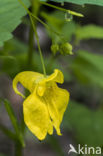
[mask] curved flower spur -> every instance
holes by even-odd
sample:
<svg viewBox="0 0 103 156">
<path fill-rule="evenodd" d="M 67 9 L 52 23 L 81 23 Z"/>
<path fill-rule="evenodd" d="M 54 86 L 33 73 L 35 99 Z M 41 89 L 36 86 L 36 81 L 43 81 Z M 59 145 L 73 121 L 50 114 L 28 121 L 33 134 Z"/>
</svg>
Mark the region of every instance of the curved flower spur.
<svg viewBox="0 0 103 156">
<path fill-rule="evenodd" d="M 57 69 L 55 69 L 53 74 L 52 74 L 49 76 L 44 77 L 44 75 L 36 72 L 29 71 L 25 71 L 18 74 L 16 76 L 13 81 L 13 88 L 16 93 L 24 98 L 25 98 L 23 94 L 18 91 L 17 87 L 17 83 L 19 82 L 26 88 L 30 91 L 30 95 L 24 100 L 23 105 L 24 120 L 26 124 L 31 131 L 39 140 L 43 140 L 46 137 L 47 133 L 51 135 L 53 134 L 53 126 L 56 130 L 58 135 L 61 135 L 60 129 L 60 125 L 62 121 L 64 112 L 65 112 L 67 106 L 69 101 L 69 93 L 67 90 L 59 88 L 56 83 L 61 83 L 61 85 L 64 81 L 64 77 L 61 71 Z"/>
</svg>

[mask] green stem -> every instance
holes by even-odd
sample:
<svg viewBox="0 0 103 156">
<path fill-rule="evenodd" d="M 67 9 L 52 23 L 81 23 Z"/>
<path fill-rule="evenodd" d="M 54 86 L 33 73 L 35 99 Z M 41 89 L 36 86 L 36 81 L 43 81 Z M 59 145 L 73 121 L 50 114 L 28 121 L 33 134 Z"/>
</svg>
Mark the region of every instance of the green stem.
<svg viewBox="0 0 103 156">
<path fill-rule="evenodd" d="M 17 141 L 15 144 L 15 156 L 22 156 L 22 144 L 21 146 L 20 142 Z"/>
<path fill-rule="evenodd" d="M 51 28 L 49 26 L 36 16 L 30 12 L 31 16 L 33 17 L 43 25 L 48 29 L 56 34 L 56 35 L 60 36 L 62 35 Z"/>
<path fill-rule="evenodd" d="M 28 9 L 21 0 L 18 0 L 23 7 L 24 7 L 27 12 L 28 12 L 29 16 L 31 15 L 33 17 L 39 22 L 43 25 L 45 26 L 43 27 L 45 27 L 49 30 L 53 32 L 60 37 L 62 37 L 64 36 L 54 30 L 50 27 L 44 22 L 39 18 L 29 11 Z"/>
<path fill-rule="evenodd" d="M 68 12 L 66 9 L 59 7 L 56 6 L 48 3 L 43 2 L 39 2 L 42 4 L 53 8 L 64 12 Z"/>
<path fill-rule="evenodd" d="M 39 51 L 40 55 L 40 57 L 43 69 L 44 76 L 46 76 L 46 71 L 44 62 L 42 53 L 39 41 L 39 38 L 37 33 L 36 28 L 31 15 L 30 14 L 30 18 L 33 28 L 36 38 Z"/>
<path fill-rule="evenodd" d="M 34 33 L 33 28 L 31 23 L 29 35 L 29 43 L 28 56 L 28 65 L 31 66 L 32 64 L 33 56 L 34 42 Z M 32 4 L 31 7 L 32 5 L 31 9 L 31 13 L 37 15 L 38 14 L 39 6 L 36 8 L 34 7 L 36 3 L 37 2 L 35 2 L 32 0 L 31 3 Z M 34 21 L 35 23 L 36 25 L 36 20 Z M 25 8 L 26 8 L 26 7 L 25 6 Z M 27 8 L 27 10 L 28 10 L 28 9 Z"/>
<path fill-rule="evenodd" d="M 28 64 L 31 65 L 32 63 L 33 54 L 34 42 L 34 33 L 33 28 L 31 23 L 30 29 L 29 38 L 29 44 L 28 57 Z M 29 14 L 33 14 L 33 15 L 37 16 L 39 11 L 40 5 L 37 1 L 32 0 L 31 3 L 32 5 L 31 12 L 29 12 Z M 36 25 L 36 20 L 34 20 L 34 25 Z M 27 9 L 25 5 L 26 10 L 30 11 L 28 9 L 28 7 Z"/>
<path fill-rule="evenodd" d="M 50 31 L 51 31 L 61 38 L 62 41 L 64 41 L 65 37 L 64 39 L 64 35 L 59 33 L 52 28 L 50 27 L 40 19 L 36 16 L 34 15 L 30 12 L 31 16 L 33 17 L 43 25 L 45 26 L 43 27 L 45 27 Z"/>
<path fill-rule="evenodd" d="M 48 3 L 43 2 L 39 2 L 42 4 L 56 9 L 67 13 L 71 14 L 75 16 L 84 17 L 84 15 L 83 15 L 80 13 L 79 13 L 69 10 L 59 7 L 56 6 Z"/>
<path fill-rule="evenodd" d="M 31 13 L 25 5 L 21 0 L 18 0 L 20 3 L 22 5 L 28 13 L 30 17 L 31 23 L 32 23 L 33 28 L 36 37 L 36 40 L 37 40 L 37 45 L 38 45 L 39 53 L 40 53 L 41 64 L 42 63 L 43 71 L 45 77 L 46 76 L 46 69 L 45 69 L 45 64 L 44 64 L 43 55 L 42 55 L 41 47 L 40 47 L 39 38 L 36 30 L 36 27 L 34 22 L 32 18 L 32 15 L 35 17 L 38 17 Z M 31 14 L 32 14 L 32 15 Z M 36 19 L 36 18 L 35 19 Z"/>
<path fill-rule="evenodd" d="M 34 39 L 34 32 L 32 26 L 30 26 L 29 39 L 29 43 L 28 56 L 28 62 L 29 68 L 32 64 L 33 55 L 33 51 Z"/>
<path fill-rule="evenodd" d="M 3 125 L 1 123 L 0 125 L 0 131 L 2 131 L 6 136 L 15 141 L 17 140 L 16 134 L 11 131 Z"/>
</svg>

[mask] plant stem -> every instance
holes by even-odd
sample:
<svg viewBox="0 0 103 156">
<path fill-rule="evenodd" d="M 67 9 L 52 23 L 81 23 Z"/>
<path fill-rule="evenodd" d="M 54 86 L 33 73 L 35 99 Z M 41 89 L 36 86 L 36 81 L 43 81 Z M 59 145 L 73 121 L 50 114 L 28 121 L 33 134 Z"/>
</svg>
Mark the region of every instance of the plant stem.
<svg viewBox="0 0 103 156">
<path fill-rule="evenodd" d="M 53 8 L 64 12 L 67 12 L 67 10 L 63 8 L 53 5 L 48 3 L 43 2 L 39 2 L 42 4 Z"/>
<path fill-rule="evenodd" d="M 41 20 L 41 19 L 34 15 L 30 12 L 31 16 L 33 17 L 43 25 L 45 26 L 43 27 L 45 27 L 49 30 L 55 33 L 57 36 L 62 37 L 63 37 L 63 34 L 60 34 L 60 33 L 56 31 L 48 25 Z M 42 13 L 41 14 L 42 16 Z"/>
<path fill-rule="evenodd" d="M 32 65 L 32 60 L 33 60 L 33 49 L 34 49 L 34 31 L 33 31 L 32 23 L 30 27 L 30 32 L 29 33 L 28 65 L 29 65 L 29 68 Z M 31 1 L 32 7 L 31 7 L 31 13 L 36 16 L 37 16 L 39 10 L 39 4 L 36 3 L 36 2 L 33 1 L 33 0 Z M 36 26 L 36 20 L 34 20 L 34 22 Z M 35 8 L 35 5 L 36 5 L 36 8 Z M 28 11 L 30 11 L 27 9 Z M 37 4 L 37 5 L 36 4 Z M 26 7 L 25 7 L 26 8 Z"/>
<path fill-rule="evenodd" d="M 30 67 L 32 64 L 33 57 L 33 53 L 34 41 L 34 32 L 31 24 L 29 34 L 29 42 L 28 55 L 28 66 Z"/>
<path fill-rule="evenodd" d="M 1 123 L 0 126 L 0 131 L 2 131 L 6 136 L 15 141 L 17 138 L 16 139 L 16 134 L 14 133 L 3 125 Z"/>
<path fill-rule="evenodd" d="M 71 14 L 75 16 L 83 17 L 85 16 L 80 13 L 75 12 L 70 10 L 68 10 L 64 8 L 59 7 L 48 3 L 43 2 L 39 2 L 42 4 L 56 9 L 64 12 L 67 13 Z"/>
<path fill-rule="evenodd" d="M 15 156 L 22 156 L 22 146 L 20 142 L 18 140 L 15 144 Z"/>
<path fill-rule="evenodd" d="M 30 18 L 33 28 L 33 29 L 35 33 L 36 38 L 39 51 L 40 55 L 40 57 L 43 69 L 44 76 L 46 76 L 46 71 L 44 62 L 42 53 L 39 41 L 39 38 L 37 33 L 36 28 L 31 15 L 30 14 Z"/>
<path fill-rule="evenodd" d="M 36 29 L 36 25 L 32 18 L 32 15 L 35 17 L 37 17 L 37 13 L 39 9 L 36 8 L 34 9 L 33 7 L 33 11 L 35 11 L 34 14 L 31 13 L 25 5 L 21 0 L 18 0 L 20 3 L 25 9 L 28 13 L 30 17 L 30 18 L 33 28 L 36 38 L 39 51 L 40 55 L 40 57 L 43 69 L 44 76 L 46 76 L 46 71 L 44 62 L 42 53 L 39 41 L 39 39 Z M 33 6 L 34 8 L 34 1 L 32 1 Z M 36 11 L 34 10 L 36 9 Z M 37 1 L 36 0 L 36 2 L 37 2 Z M 38 4 L 39 6 L 39 3 Z M 36 4 L 36 6 L 37 6 L 37 5 Z M 38 8 L 39 8 L 39 7 L 38 6 Z M 36 19 L 37 18 L 35 18 L 35 19 Z"/>
<path fill-rule="evenodd" d="M 53 32 L 58 36 L 61 38 L 62 41 L 64 36 L 62 35 L 64 34 L 61 34 L 58 32 L 54 30 L 50 27 L 44 22 L 34 14 L 28 10 L 28 9 L 25 5 L 21 0 L 18 0 L 20 3 L 22 5 L 29 15 L 30 16 L 31 15 L 33 17 L 39 22 L 43 25 L 45 26 L 43 27 L 45 27 L 49 30 Z M 42 13 L 41 12 L 41 14 L 42 14 Z"/>
<path fill-rule="evenodd" d="M 34 32 L 31 24 L 29 34 L 29 42 L 28 55 L 28 62 L 29 68 L 32 64 L 32 60 L 33 52 L 33 47 L 34 43 L 33 45 L 34 41 Z M 30 13 L 30 12 L 23 2 L 21 1 L 23 0 L 18 0 L 19 2 L 24 8 L 27 12 L 29 15 Z M 33 13 L 33 5 L 31 10 L 32 10 Z"/>
</svg>

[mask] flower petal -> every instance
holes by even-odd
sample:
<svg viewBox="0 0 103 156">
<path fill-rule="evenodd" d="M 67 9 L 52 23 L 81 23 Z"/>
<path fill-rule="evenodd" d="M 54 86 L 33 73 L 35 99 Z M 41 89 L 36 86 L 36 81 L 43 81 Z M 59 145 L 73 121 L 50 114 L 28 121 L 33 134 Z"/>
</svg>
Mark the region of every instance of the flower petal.
<svg viewBox="0 0 103 156">
<path fill-rule="evenodd" d="M 42 74 L 35 72 L 29 71 L 26 71 L 22 72 L 16 75 L 16 76 L 13 81 L 13 88 L 16 93 L 24 98 L 24 95 L 18 91 L 17 87 L 17 83 L 19 82 L 26 88 L 31 92 L 33 91 L 35 87 L 36 81 L 44 77 Z"/>
<path fill-rule="evenodd" d="M 69 92 L 67 90 L 59 88 L 56 84 L 55 82 L 53 85 L 53 89 L 46 94 L 45 98 L 47 99 L 48 107 L 49 112 L 52 120 L 53 120 L 53 124 L 56 130 L 57 130 L 57 134 L 60 135 L 61 135 L 60 129 L 60 125 L 62 121 L 64 113 L 68 104 L 69 100 Z"/>
<path fill-rule="evenodd" d="M 64 82 L 64 78 L 63 74 L 60 70 L 56 69 L 53 71 L 55 72 L 41 81 L 44 82 L 54 81 L 58 83 L 63 83 Z"/>
<path fill-rule="evenodd" d="M 39 96 L 43 96 L 45 91 L 46 91 L 46 87 L 45 83 L 40 83 L 42 84 L 37 85 L 36 89 L 37 93 Z"/>
<path fill-rule="evenodd" d="M 24 101 L 23 105 L 24 119 L 24 120 L 26 124 L 31 131 L 39 140 L 43 140 L 46 137 L 47 133 L 52 134 L 53 132 L 53 127 L 52 123 L 50 119 L 49 113 L 44 100 L 38 96 L 34 93 L 33 93 Z"/>
</svg>

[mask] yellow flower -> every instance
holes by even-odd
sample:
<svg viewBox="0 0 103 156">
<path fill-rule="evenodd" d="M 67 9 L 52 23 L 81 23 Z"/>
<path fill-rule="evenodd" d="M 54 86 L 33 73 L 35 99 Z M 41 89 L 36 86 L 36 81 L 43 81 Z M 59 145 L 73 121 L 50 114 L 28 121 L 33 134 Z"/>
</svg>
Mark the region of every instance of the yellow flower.
<svg viewBox="0 0 103 156">
<path fill-rule="evenodd" d="M 13 88 L 16 93 L 20 95 L 24 98 L 24 95 L 18 91 L 17 87 L 17 83 L 20 82 L 23 86 L 29 90 L 31 94 L 26 98 L 23 104 L 24 121 L 33 134 L 40 140 L 42 140 L 46 137 L 47 133 L 51 135 L 53 134 L 53 126 L 56 130 L 58 135 L 61 135 L 60 129 L 60 125 L 62 121 L 64 112 L 65 112 L 69 99 L 69 93 L 67 90 L 59 88 L 56 83 L 62 83 L 64 82 L 64 78 L 62 73 L 60 70 L 56 69 L 55 69 L 53 74 L 52 74 L 49 76 L 44 77 L 44 75 L 39 73 L 30 71 L 26 71 L 22 72 L 17 75 L 16 76 L 13 81 Z"/>
</svg>

